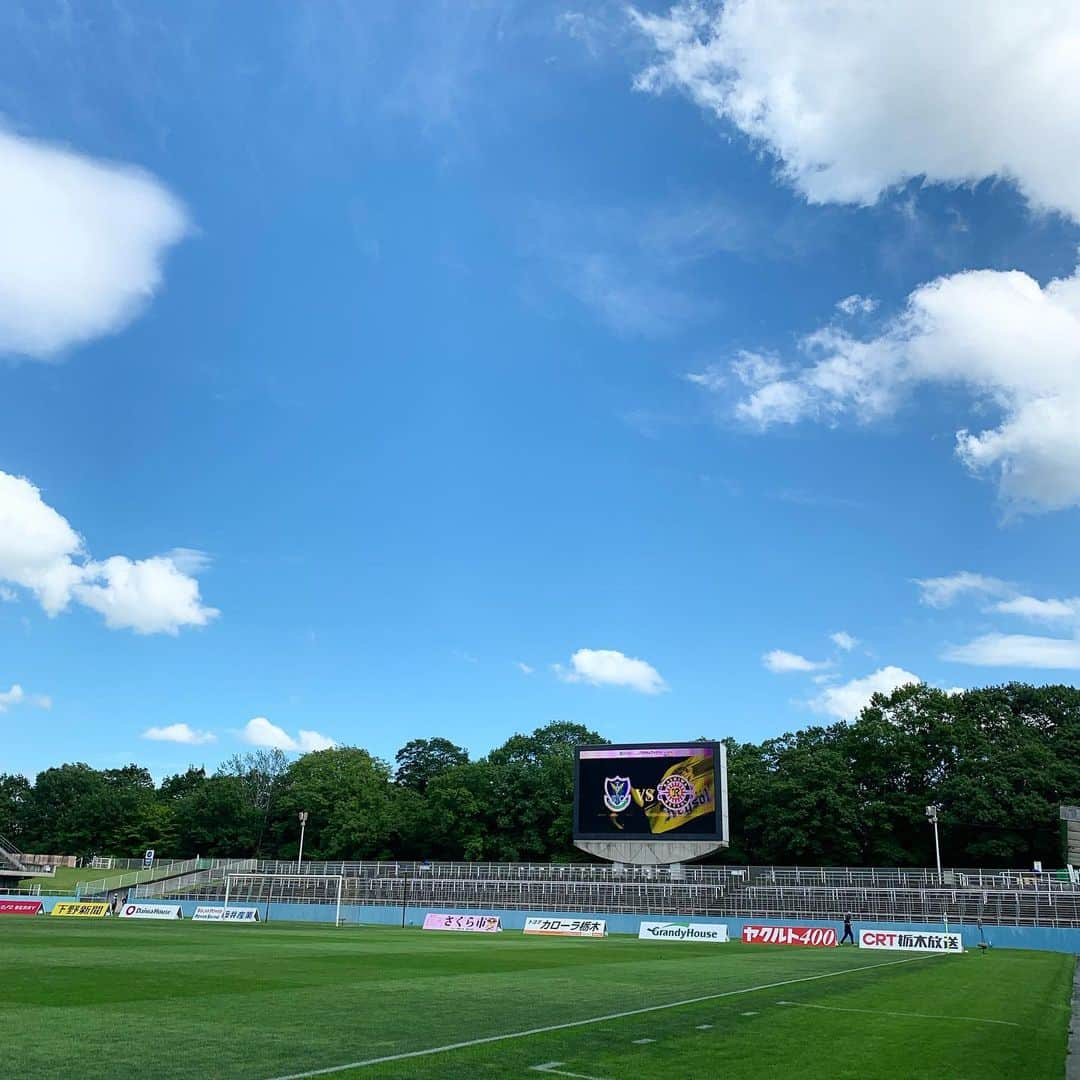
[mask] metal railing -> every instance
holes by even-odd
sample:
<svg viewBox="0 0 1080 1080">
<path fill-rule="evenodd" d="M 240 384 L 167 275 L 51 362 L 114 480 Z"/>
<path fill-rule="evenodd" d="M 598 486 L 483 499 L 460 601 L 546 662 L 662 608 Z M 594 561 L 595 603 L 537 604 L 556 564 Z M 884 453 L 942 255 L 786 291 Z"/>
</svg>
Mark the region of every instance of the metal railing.
<svg viewBox="0 0 1080 1080">
<path fill-rule="evenodd" d="M 81 882 L 77 885 L 76 894 L 82 896 L 96 896 L 127 888 L 143 883 L 211 867 L 215 861 L 210 859 L 194 859 L 181 862 L 163 862 L 149 868 L 87 882 Z"/>
<path fill-rule="evenodd" d="M 448 907 L 467 910 L 524 910 L 747 918 L 838 919 L 850 911 L 858 920 L 973 923 L 980 918 L 986 923 L 1025 926 L 1080 927 L 1080 890 L 977 888 L 774 885 L 661 881 L 580 881 L 440 878 L 426 874 L 415 877 L 354 875 L 345 877 L 341 903 L 348 906 Z M 293 903 L 316 903 L 320 892 L 316 886 L 280 880 L 273 891 L 274 900 Z M 223 899 L 224 882 L 207 880 L 191 887 L 166 890 L 171 897 L 205 901 Z"/>
<path fill-rule="evenodd" d="M 19 871 L 26 870 L 27 866 L 23 861 L 22 854 L 16 846 L 0 834 L 0 867 Z"/>
<path fill-rule="evenodd" d="M 225 879 L 229 874 L 256 872 L 258 863 L 253 859 L 238 859 L 236 860 L 205 860 L 213 865 L 178 876 L 171 876 L 166 879 L 137 885 L 134 891 L 134 899 L 191 896 L 198 899 L 205 887 L 216 893 L 224 888 Z"/>
<path fill-rule="evenodd" d="M 389 861 L 304 861 L 302 872 L 361 877 L 431 878 L 460 880 L 575 881 L 672 881 L 707 884 L 755 883 L 781 885 L 929 888 L 944 887 L 1074 889 L 1066 870 L 1044 871 L 950 868 L 939 872 L 932 868 L 821 867 L 760 865 L 717 865 L 633 866 L 614 863 L 576 863 L 558 864 Z M 259 872 L 284 874 L 298 872 L 296 860 L 260 860 Z"/>
</svg>

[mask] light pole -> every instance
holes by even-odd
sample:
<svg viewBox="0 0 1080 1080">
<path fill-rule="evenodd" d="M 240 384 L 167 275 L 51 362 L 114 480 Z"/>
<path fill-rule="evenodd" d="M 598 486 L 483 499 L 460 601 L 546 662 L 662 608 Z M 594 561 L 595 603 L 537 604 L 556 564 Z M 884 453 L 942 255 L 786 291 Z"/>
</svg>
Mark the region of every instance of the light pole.
<svg viewBox="0 0 1080 1080">
<path fill-rule="evenodd" d="M 931 804 L 926 807 L 926 815 L 933 827 L 936 858 L 938 881 L 940 887 L 943 884 L 938 826 L 939 818 L 939 812 L 941 808 L 938 804 Z"/>
<path fill-rule="evenodd" d="M 298 817 L 300 824 L 300 840 L 297 871 L 299 875 L 302 871 L 302 859 L 304 839 L 304 835 L 307 821 L 309 816 L 307 811 L 300 811 Z"/>
</svg>

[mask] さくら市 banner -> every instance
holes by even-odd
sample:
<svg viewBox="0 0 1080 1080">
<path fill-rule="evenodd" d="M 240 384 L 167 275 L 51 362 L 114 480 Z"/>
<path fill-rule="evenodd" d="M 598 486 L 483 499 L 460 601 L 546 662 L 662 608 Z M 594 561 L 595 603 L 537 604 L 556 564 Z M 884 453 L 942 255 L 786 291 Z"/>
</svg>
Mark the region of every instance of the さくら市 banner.
<svg viewBox="0 0 1080 1080">
<path fill-rule="evenodd" d="M 469 915 L 434 913 L 426 913 L 422 929 L 427 930 L 496 933 L 502 930 L 500 917 L 484 915 Z"/>
<path fill-rule="evenodd" d="M 667 744 L 584 746 L 576 748 L 575 840 L 684 839 L 727 841 L 726 755 L 724 745 L 717 743 L 671 743 Z"/>
</svg>

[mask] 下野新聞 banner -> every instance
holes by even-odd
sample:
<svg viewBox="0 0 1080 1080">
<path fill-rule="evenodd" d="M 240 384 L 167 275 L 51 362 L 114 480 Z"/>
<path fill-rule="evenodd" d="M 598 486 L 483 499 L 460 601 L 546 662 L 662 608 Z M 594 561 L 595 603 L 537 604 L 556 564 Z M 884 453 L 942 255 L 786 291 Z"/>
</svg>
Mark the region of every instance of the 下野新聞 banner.
<svg viewBox="0 0 1080 1080">
<path fill-rule="evenodd" d="M 107 902 L 56 902 L 49 915 L 56 917 L 98 918 L 105 917 L 109 911 L 109 906 Z"/>
</svg>

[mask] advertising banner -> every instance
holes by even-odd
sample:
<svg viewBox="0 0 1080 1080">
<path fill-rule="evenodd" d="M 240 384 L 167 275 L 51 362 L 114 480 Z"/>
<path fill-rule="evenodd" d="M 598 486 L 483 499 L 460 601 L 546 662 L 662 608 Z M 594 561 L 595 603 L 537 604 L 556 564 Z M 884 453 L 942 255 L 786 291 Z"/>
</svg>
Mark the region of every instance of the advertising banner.
<svg viewBox="0 0 1080 1080">
<path fill-rule="evenodd" d="M 423 925 L 424 930 L 495 933 L 502 931 L 500 917 L 484 915 L 462 915 L 431 913 L 426 913 Z"/>
<path fill-rule="evenodd" d="M 955 953 L 964 953 L 961 934 L 957 933 L 894 931 L 867 929 L 859 929 L 859 948 L 898 951 L 909 951 Z"/>
<path fill-rule="evenodd" d="M 157 904 L 140 902 L 125 904 L 120 913 L 121 917 L 128 918 L 170 920 L 182 918 L 182 910 L 179 904 Z"/>
<path fill-rule="evenodd" d="M 56 917 L 98 918 L 105 917 L 109 911 L 109 906 L 107 902 L 57 902 L 49 915 Z"/>
<path fill-rule="evenodd" d="M 528 917 L 525 922 L 524 933 L 534 935 L 581 937 L 607 937 L 606 920 L 587 920 L 555 919 Z"/>
<path fill-rule="evenodd" d="M 639 930 L 639 940 L 686 941 L 724 943 L 730 941 L 727 924 L 689 924 L 649 921 L 642 921 Z"/>
<path fill-rule="evenodd" d="M 829 947 L 838 945 L 837 930 L 831 927 L 769 926 L 748 924 L 743 926 L 742 939 L 743 943 L 751 943 L 816 947 Z"/>
<path fill-rule="evenodd" d="M 575 839 L 594 840 L 676 839 L 727 840 L 726 759 L 724 745 L 715 743 L 583 746 L 575 748 Z"/>
<path fill-rule="evenodd" d="M 232 907 L 226 908 L 218 906 L 198 906 L 192 917 L 192 921 L 201 921 L 247 923 L 259 922 L 259 916 L 258 909 L 253 907 Z"/>
<path fill-rule="evenodd" d="M 44 903 L 39 900 L 0 900 L 0 915 L 38 915 L 43 913 Z"/>
</svg>

